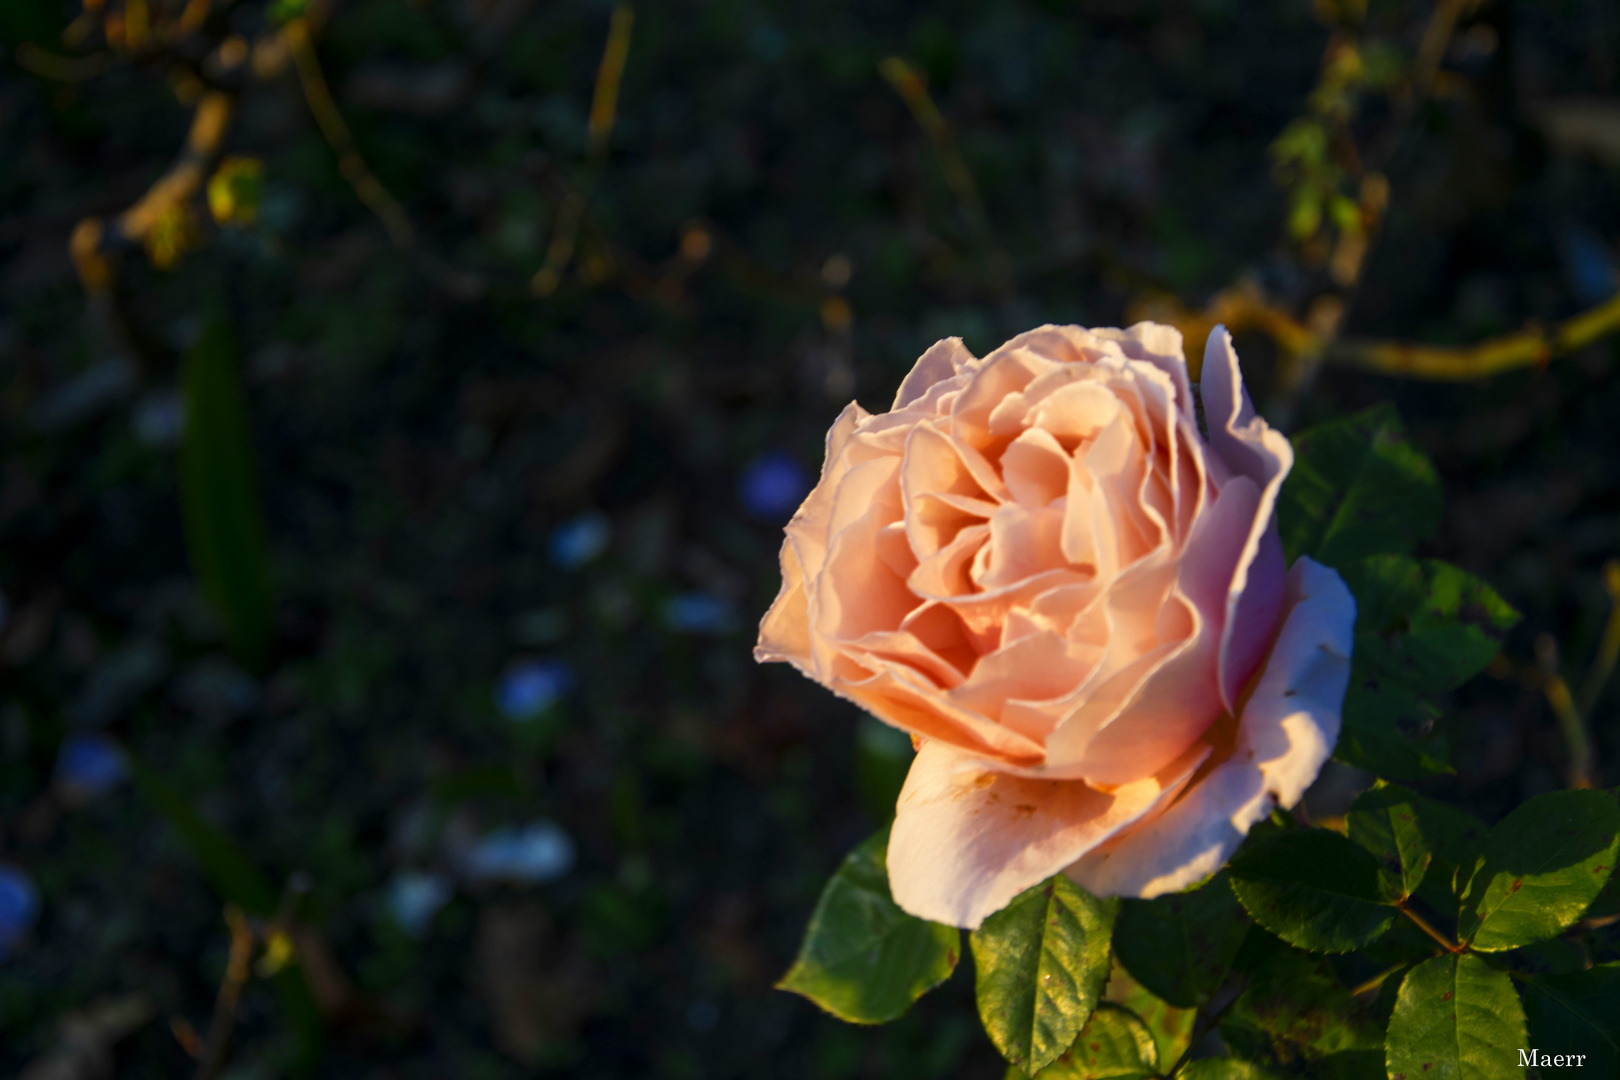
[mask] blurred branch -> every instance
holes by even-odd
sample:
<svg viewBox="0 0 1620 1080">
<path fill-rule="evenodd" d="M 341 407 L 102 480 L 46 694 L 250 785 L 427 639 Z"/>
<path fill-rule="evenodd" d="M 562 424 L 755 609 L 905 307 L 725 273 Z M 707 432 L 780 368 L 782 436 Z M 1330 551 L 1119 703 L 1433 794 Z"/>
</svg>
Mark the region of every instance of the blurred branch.
<svg viewBox="0 0 1620 1080">
<path fill-rule="evenodd" d="M 401 205 L 373 174 L 356 148 L 351 132 L 334 101 L 313 46 L 307 18 L 300 16 L 288 22 L 281 33 L 289 46 L 305 99 L 323 136 L 338 158 L 340 171 L 362 202 L 378 217 L 396 248 L 409 251 L 416 243 L 415 231 Z"/>
<path fill-rule="evenodd" d="M 1480 378 L 1513 368 L 1544 365 L 1553 358 L 1568 354 L 1620 330 L 1620 294 L 1610 300 L 1557 325 L 1549 332 L 1538 326 L 1464 347 L 1430 346 L 1396 342 L 1345 342 L 1331 349 L 1331 361 L 1387 374 L 1438 380 L 1464 380 Z"/>
<path fill-rule="evenodd" d="M 1535 641 L 1536 660 L 1542 676 L 1542 690 L 1557 719 L 1561 733 L 1569 750 L 1568 783 L 1571 788 L 1582 789 L 1595 787 L 1595 753 L 1581 711 L 1577 708 L 1560 670 L 1557 642 L 1550 634 L 1541 633 Z"/>
<path fill-rule="evenodd" d="M 995 243 L 994 234 L 974 177 L 961 154 L 951 129 L 929 94 L 925 79 L 906 60 L 892 55 L 879 63 L 879 73 L 894 87 L 933 146 L 947 184 L 953 193 L 966 220 L 989 263 L 993 283 L 1002 293 L 1011 293 L 1013 285 L 1011 269 L 1008 259 Z"/>
<path fill-rule="evenodd" d="M 44 49 L 33 42 L 24 42 L 17 47 L 14 55 L 18 66 L 31 74 L 56 82 L 73 83 L 88 81 L 107 71 L 114 63 L 114 58 L 108 53 L 98 53 L 83 57 L 64 56 Z"/>
<path fill-rule="evenodd" d="M 231 941 L 228 962 L 216 999 L 214 1012 L 195 1076 L 197 1080 L 213 1080 L 224 1064 L 242 990 L 249 975 L 254 938 L 245 916 L 235 904 L 228 904 L 225 909 L 225 919 L 230 929 Z"/>
<path fill-rule="evenodd" d="M 1516 368 L 1541 366 L 1620 331 L 1620 294 L 1547 330 L 1536 326 L 1466 346 L 1440 346 L 1398 341 L 1334 340 L 1331 332 L 1308 313 L 1304 323 L 1269 302 L 1254 284 L 1244 283 L 1218 292 L 1204 309 L 1195 312 L 1168 295 L 1153 295 L 1131 307 L 1133 317 L 1158 319 L 1179 327 L 1189 342 L 1203 341 L 1214 326 L 1222 323 L 1234 332 L 1253 329 L 1272 338 L 1287 357 L 1316 357 L 1327 363 L 1363 369 L 1387 375 L 1441 381 L 1462 381 L 1478 379 Z M 1195 377 L 1201 360 L 1195 355 L 1188 360 Z M 1316 308 L 1319 320 L 1333 312 Z"/>
<path fill-rule="evenodd" d="M 1620 657 L 1620 560 L 1610 559 L 1603 568 L 1604 585 L 1609 598 L 1610 608 L 1603 634 L 1579 696 L 1578 707 L 1581 713 L 1589 716 L 1597 704 L 1606 683 Z"/>
<path fill-rule="evenodd" d="M 560 284 L 562 276 L 573 256 L 583 215 L 605 160 L 615 120 L 618 94 L 627 60 L 634 20 L 634 8 L 621 4 L 613 10 L 607 42 L 597 74 L 589 117 L 585 174 L 581 184 L 569 190 L 560 208 L 557 223 L 542 266 L 531 279 L 531 291 L 540 298 L 549 297 Z"/>
</svg>

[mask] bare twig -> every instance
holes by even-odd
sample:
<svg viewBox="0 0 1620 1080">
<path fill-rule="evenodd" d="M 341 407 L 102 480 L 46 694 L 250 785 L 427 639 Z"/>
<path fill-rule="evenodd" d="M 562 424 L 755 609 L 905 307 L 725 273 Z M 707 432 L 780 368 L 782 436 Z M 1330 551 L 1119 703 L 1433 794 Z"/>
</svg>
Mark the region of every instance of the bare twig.
<svg viewBox="0 0 1620 1080">
<path fill-rule="evenodd" d="M 1449 952 L 1456 953 L 1463 952 L 1467 946 L 1451 941 L 1410 908 L 1402 904 L 1396 907 L 1401 913 L 1429 937 Z"/>
<path fill-rule="evenodd" d="M 334 102 L 314 48 L 307 19 L 302 16 L 289 21 L 283 29 L 283 36 L 290 48 L 303 93 L 322 135 L 337 156 L 340 171 L 362 202 L 378 217 L 396 248 L 407 251 L 415 246 L 416 233 L 400 204 L 373 174 L 355 146 L 351 131 Z"/>
<path fill-rule="evenodd" d="M 1609 597 L 1610 608 L 1604 631 L 1578 698 L 1578 708 L 1581 715 L 1589 717 L 1596 706 L 1606 683 L 1620 657 L 1620 560 L 1610 559 L 1603 568 L 1604 585 Z"/>
<path fill-rule="evenodd" d="M 231 933 L 231 942 L 226 971 L 220 986 L 213 1015 L 195 1076 L 196 1080 L 212 1080 L 224 1065 L 242 989 L 249 975 L 254 936 L 245 915 L 233 904 L 225 907 L 225 918 Z"/>
<path fill-rule="evenodd" d="M 1013 286 L 1013 277 L 1008 259 L 995 243 L 993 231 L 974 177 L 961 154 L 951 129 L 928 92 L 926 81 L 909 63 L 897 56 L 890 56 L 879 64 L 880 74 L 893 86 L 932 145 L 946 181 L 989 264 L 994 284 L 999 291 L 1009 294 Z"/>
<path fill-rule="evenodd" d="M 1568 783 L 1571 788 L 1580 789 L 1593 788 L 1596 769 L 1595 753 L 1581 712 L 1577 707 L 1561 673 L 1556 640 L 1549 634 L 1541 633 L 1535 641 L 1536 659 L 1542 675 L 1542 689 L 1555 716 L 1569 752 Z"/>
<path fill-rule="evenodd" d="M 605 159 L 615 121 L 618 94 L 628 56 L 634 20 L 633 7 L 621 5 L 613 10 L 607 41 L 597 75 L 589 118 L 586 166 L 583 181 L 569 190 L 560 208 L 557 223 L 543 263 L 530 281 L 531 292 L 542 298 L 550 296 L 560 284 L 562 276 L 573 256 L 583 215 Z"/>
</svg>

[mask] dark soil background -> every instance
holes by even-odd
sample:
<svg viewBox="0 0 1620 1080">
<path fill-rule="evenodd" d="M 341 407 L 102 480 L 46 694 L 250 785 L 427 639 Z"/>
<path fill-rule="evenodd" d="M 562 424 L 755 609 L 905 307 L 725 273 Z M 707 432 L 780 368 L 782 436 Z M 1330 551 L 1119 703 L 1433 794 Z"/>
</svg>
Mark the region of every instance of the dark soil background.
<svg viewBox="0 0 1620 1080">
<path fill-rule="evenodd" d="M 611 142 L 561 285 L 545 299 L 529 293 L 570 191 L 584 184 L 589 103 L 611 8 L 582 0 L 535 5 L 494 34 L 503 5 L 475 0 L 351 0 L 332 8 L 315 46 L 362 156 L 410 215 L 421 250 L 403 255 L 346 182 L 289 69 L 247 87 L 226 150 L 264 161 L 264 191 L 253 225 L 200 231 L 197 247 L 166 271 L 127 257 L 121 288 L 150 349 L 132 357 L 87 303 L 67 251 L 75 222 L 127 208 L 174 159 L 189 121 L 164 62 L 116 60 L 91 78 L 45 79 L 17 58 L 21 41 L 55 42 L 78 6 L 6 0 L 0 109 L 0 861 L 34 882 L 39 909 L 0 952 L 0 1075 L 89 1044 L 67 1077 L 174 1077 L 196 1069 L 175 1029 L 206 1032 L 231 941 L 219 897 L 168 814 L 134 782 L 88 783 L 59 758 L 68 738 L 100 732 L 130 750 L 274 883 L 308 882 L 297 916 L 327 968 L 305 972 L 330 998 L 319 1078 L 999 1076 L 971 1005 L 971 965 L 889 1028 L 851 1029 L 770 985 L 787 968 L 820 886 L 844 852 L 880 825 L 906 752 L 851 708 L 786 669 L 751 663 L 755 622 L 776 592 L 779 531 L 820 461 L 823 432 L 851 396 L 879 411 L 924 346 L 954 334 L 979 353 L 1043 321 L 1115 326 L 1153 288 L 1196 305 L 1246 275 L 1286 306 L 1302 305 L 1324 275 L 1292 252 L 1267 150 L 1316 85 L 1334 5 L 1291 0 L 1102 0 L 1074 4 L 674 3 L 638 9 Z M 1344 333 L 1456 343 L 1572 315 L 1611 294 L 1620 214 L 1620 11 L 1604 0 L 1496 0 L 1464 15 L 1443 63 L 1448 91 L 1415 110 L 1389 168 L 1392 204 Z M 1611 340 L 1479 383 L 1425 384 L 1329 368 L 1302 403 L 1300 426 L 1391 399 L 1445 478 L 1449 512 L 1428 550 L 1484 577 L 1525 614 L 1504 655 L 1529 666 L 1536 634 L 1551 633 L 1578 676 L 1608 611 L 1599 568 L 1620 550 L 1620 384 Z M 179 511 L 175 363 L 209 310 L 227 311 L 239 343 L 276 600 L 274 658 L 257 674 L 233 663 L 188 562 Z M 1455 695 L 1443 719 L 1457 772 L 1425 787 L 1493 820 L 1526 796 L 1561 785 L 1567 753 L 1541 694 L 1502 665 Z M 878 67 L 897 54 L 921 71 L 975 180 L 1008 274 L 995 278 L 930 141 Z M 270 981 L 247 981 L 227 1077 L 292 1076 L 300 1044 Z M 493 829 L 559 825 L 574 855 L 528 883 L 473 873 L 468 856 Z M 1433 7 L 1373 0 L 1368 33 L 1412 56 Z M 549 672 L 562 694 L 529 720 L 503 715 L 502 700 Z M 1592 97 L 1590 128 L 1549 141 L 1548 107 Z M 1593 713 L 1599 761 L 1620 763 L 1613 691 Z M 1253 385 L 1267 386 L 1276 349 L 1250 334 L 1237 340 Z M 247 36 L 266 26 L 264 7 L 242 0 L 223 17 Z M 423 90 L 466 74 L 465 92 L 422 104 Z M 1369 139 L 1400 117 L 1369 99 Z"/>
</svg>

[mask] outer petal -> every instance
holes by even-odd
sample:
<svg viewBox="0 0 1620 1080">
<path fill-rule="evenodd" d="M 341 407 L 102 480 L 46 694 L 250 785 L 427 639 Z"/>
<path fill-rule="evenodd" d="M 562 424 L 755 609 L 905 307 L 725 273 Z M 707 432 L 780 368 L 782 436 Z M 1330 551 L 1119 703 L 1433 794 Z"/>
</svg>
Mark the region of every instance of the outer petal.
<svg viewBox="0 0 1620 1080">
<path fill-rule="evenodd" d="M 1288 576 L 1285 621 L 1264 672 L 1243 711 L 1231 754 L 1189 785 L 1185 794 L 1162 814 L 1068 867 L 1068 874 L 1094 894 L 1149 898 L 1187 887 L 1223 866 L 1253 824 L 1277 806 L 1292 807 L 1319 773 L 1337 741 L 1343 699 L 1348 683 L 1356 602 L 1336 572 L 1302 557 Z"/>
<path fill-rule="evenodd" d="M 909 406 L 924 397 L 929 388 L 961 373 L 976 359 L 959 338 L 947 338 L 939 341 L 925 351 L 900 385 L 891 411 L 896 411 Z"/>
<path fill-rule="evenodd" d="M 783 581 L 779 594 L 761 621 L 758 640 L 753 654 L 756 662 L 787 661 L 807 675 L 812 675 L 808 604 L 802 568 L 791 540 L 785 540 L 779 555 Z"/>
<path fill-rule="evenodd" d="M 1261 497 L 1228 591 L 1220 652 L 1221 691 L 1226 708 L 1233 709 L 1276 623 L 1283 565 L 1273 520 L 1277 494 L 1293 463 L 1293 449 L 1287 438 L 1258 417 L 1244 387 L 1237 357 L 1225 326 L 1216 326 L 1208 340 L 1200 384 L 1212 448 L 1233 471 L 1252 480 L 1259 488 Z"/>
<path fill-rule="evenodd" d="M 1209 752 L 1202 745 L 1156 776 L 1105 795 L 1077 781 L 1032 780 L 986 771 L 980 763 L 931 741 L 924 743 L 912 766 L 898 804 L 887 856 L 894 902 L 911 915 L 972 929 L 1026 888 L 1046 879 L 1175 795 Z"/>
</svg>

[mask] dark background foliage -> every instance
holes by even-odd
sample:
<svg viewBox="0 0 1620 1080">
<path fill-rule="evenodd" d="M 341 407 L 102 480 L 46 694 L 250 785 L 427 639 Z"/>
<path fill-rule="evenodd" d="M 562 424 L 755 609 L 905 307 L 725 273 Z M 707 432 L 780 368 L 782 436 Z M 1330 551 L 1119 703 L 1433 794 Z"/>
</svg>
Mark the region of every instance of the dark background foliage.
<svg viewBox="0 0 1620 1080">
<path fill-rule="evenodd" d="M 0 960 L 0 1073 L 52 1052 L 65 1016 L 112 997 L 148 1004 L 154 1018 L 116 1045 L 117 1076 L 168 1077 L 192 1067 L 169 1019 L 205 1030 L 230 943 L 219 894 L 148 784 L 85 795 L 58 757 L 67 737 L 98 730 L 127 747 L 279 889 L 299 872 L 310 888 L 298 911 L 342 990 L 316 1076 L 996 1076 L 963 972 L 901 1022 L 875 1032 L 847 1027 L 771 985 L 786 969 L 819 886 L 841 856 L 880 824 L 905 754 L 849 707 L 785 669 L 752 665 L 753 623 L 775 593 L 783 504 L 818 467 L 822 433 L 851 396 L 878 411 L 924 346 L 954 334 L 979 353 L 1040 322 L 1120 325 L 1145 295 L 1166 292 L 1193 306 L 1245 276 L 1285 308 L 1301 308 L 1323 277 L 1290 246 L 1268 149 L 1315 87 L 1330 30 L 1303 0 L 956 4 L 678 3 L 638 9 L 614 128 L 558 289 L 538 298 L 527 288 L 587 170 L 587 113 L 611 9 L 592 1 L 538 5 L 492 38 L 501 5 L 470 0 L 350 0 L 333 9 L 314 45 L 363 159 L 408 213 L 419 243 L 404 254 L 354 193 L 288 70 L 246 89 L 225 149 L 264 161 L 257 221 L 234 229 L 207 225 L 170 269 L 126 257 L 120 286 L 141 350 L 88 304 L 67 252 L 75 222 L 128 207 L 171 162 L 189 123 L 164 64 L 116 61 L 90 78 L 43 78 L 17 46 L 54 43 L 76 7 L 7 2 L 0 74 L 0 572 L 0 861 L 27 872 L 40 891 L 39 915 Z M 1559 101 L 1615 92 L 1620 14 L 1600 0 L 1497 0 L 1463 17 L 1442 64 L 1450 89 L 1405 118 L 1372 100 L 1358 124 L 1406 131 L 1389 164 L 1390 210 L 1344 324 L 1346 335 L 1454 343 L 1567 317 L 1613 293 L 1618 119 L 1574 139 L 1544 119 Z M 1457 773 L 1421 786 L 1494 820 L 1523 798 L 1561 785 L 1567 751 L 1528 670 L 1536 634 L 1551 633 L 1578 674 L 1608 610 L 1598 567 L 1620 547 L 1615 346 L 1608 343 L 1472 384 L 1423 384 L 1329 367 L 1301 403 L 1301 424 L 1390 399 L 1442 473 L 1448 508 L 1432 553 L 1486 578 L 1525 615 L 1496 672 L 1452 695 L 1443 718 Z M 258 672 L 234 664 L 189 564 L 180 514 L 176 357 L 222 316 L 234 327 L 268 543 L 275 644 Z M 464 860 L 491 828 L 556 822 L 577 852 L 567 873 L 537 886 L 476 881 Z M 295 1026 L 267 981 L 246 987 L 229 1076 L 280 1076 L 298 1057 Z M 921 71 L 983 199 L 983 225 L 878 64 L 896 55 Z M 503 716 L 498 694 L 535 661 L 561 661 L 573 679 L 558 703 L 527 722 Z M 1373 2 L 1368 23 L 1393 49 L 1416 52 L 1431 6 Z M 451 899 L 415 934 L 398 917 L 408 873 L 452 886 Z M 558 528 L 607 522 L 611 543 L 583 566 L 555 557 Z M 1265 336 L 1237 341 L 1253 385 L 1268 386 L 1277 352 Z M 1312 796 L 1319 814 L 1341 813 L 1357 778 L 1337 771 Z M 1614 755 L 1613 694 L 1594 711 L 1599 767 Z M 268 25 L 259 5 L 230 12 L 244 35 Z M 423 106 L 434 77 L 465 90 Z"/>
</svg>

